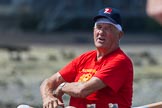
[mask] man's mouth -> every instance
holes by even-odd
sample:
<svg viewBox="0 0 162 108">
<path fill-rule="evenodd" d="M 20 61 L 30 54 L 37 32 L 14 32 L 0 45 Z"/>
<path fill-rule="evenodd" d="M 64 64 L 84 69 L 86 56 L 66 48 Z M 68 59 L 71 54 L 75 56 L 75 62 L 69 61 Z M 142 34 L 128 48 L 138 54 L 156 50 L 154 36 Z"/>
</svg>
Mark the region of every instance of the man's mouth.
<svg viewBox="0 0 162 108">
<path fill-rule="evenodd" d="M 96 41 L 103 42 L 106 40 L 104 38 L 100 37 L 96 39 L 98 40 Z"/>
</svg>

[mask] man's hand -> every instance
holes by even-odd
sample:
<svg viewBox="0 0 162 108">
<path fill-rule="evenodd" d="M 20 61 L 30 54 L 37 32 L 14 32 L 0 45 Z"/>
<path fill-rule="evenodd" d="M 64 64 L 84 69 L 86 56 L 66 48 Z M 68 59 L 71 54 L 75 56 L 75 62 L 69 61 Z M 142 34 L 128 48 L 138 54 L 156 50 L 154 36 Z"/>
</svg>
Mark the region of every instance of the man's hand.
<svg viewBox="0 0 162 108">
<path fill-rule="evenodd" d="M 57 98 L 53 96 L 48 96 L 44 98 L 43 99 L 43 108 L 57 108 L 59 106 L 64 106 L 64 104 L 61 98 Z"/>
<path fill-rule="evenodd" d="M 58 97 L 54 96 L 53 91 L 56 90 L 56 89 L 59 85 L 60 84 L 64 82 L 65 82 L 61 75 L 57 72 L 57 73 L 53 75 L 49 78 L 43 81 L 40 87 L 40 90 L 43 102 L 43 108 L 57 108 L 59 106 L 64 106 L 62 99 L 62 97 Z"/>
</svg>

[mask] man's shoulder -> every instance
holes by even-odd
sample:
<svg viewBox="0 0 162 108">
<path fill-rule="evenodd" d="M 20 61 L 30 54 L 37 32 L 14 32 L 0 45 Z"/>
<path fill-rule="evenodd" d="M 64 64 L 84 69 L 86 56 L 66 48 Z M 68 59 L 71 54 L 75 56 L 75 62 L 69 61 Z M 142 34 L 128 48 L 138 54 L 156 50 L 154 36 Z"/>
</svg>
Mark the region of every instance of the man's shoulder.
<svg viewBox="0 0 162 108">
<path fill-rule="evenodd" d="M 86 52 L 85 52 L 80 55 L 79 58 L 82 59 L 91 58 L 96 57 L 96 53 L 97 55 L 96 50 L 91 50 Z"/>
<path fill-rule="evenodd" d="M 113 57 L 113 58 L 116 62 L 116 58 L 117 59 L 121 61 L 131 61 L 130 57 L 125 53 L 127 52 L 125 52 L 121 49 L 120 48 L 118 49 L 113 53 L 111 57 Z"/>
</svg>

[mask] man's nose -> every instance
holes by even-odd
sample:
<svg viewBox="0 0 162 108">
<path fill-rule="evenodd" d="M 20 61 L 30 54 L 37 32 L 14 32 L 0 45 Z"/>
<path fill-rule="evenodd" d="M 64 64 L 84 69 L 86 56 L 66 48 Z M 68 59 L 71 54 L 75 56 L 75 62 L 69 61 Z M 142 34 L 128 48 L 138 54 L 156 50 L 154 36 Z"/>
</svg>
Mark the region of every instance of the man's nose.
<svg viewBox="0 0 162 108">
<path fill-rule="evenodd" d="M 101 28 L 99 31 L 100 35 L 101 34 L 105 32 L 104 28 Z"/>
</svg>

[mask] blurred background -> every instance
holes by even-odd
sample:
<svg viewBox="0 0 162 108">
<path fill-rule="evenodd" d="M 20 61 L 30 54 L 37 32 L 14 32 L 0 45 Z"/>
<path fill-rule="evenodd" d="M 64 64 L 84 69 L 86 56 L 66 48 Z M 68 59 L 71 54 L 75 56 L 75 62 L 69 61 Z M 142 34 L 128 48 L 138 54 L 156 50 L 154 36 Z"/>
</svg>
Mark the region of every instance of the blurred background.
<svg viewBox="0 0 162 108">
<path fill-rule="evenodd" d="M 121 47 L 132 59 L 134 63 L 134 71 L 135 75 L 134 84 L 133 106 L 138 106 L 158 102 L 162 100 L 162 83 L 161 85 L 162 77 L 162 26 L 146 15 L 146 0 L 74 0 L 4 0 L 0 0 L 0 74 L 0 108 L 15 108 L 20 104 L 28 104 L 37 107 L 42 107 L 42 103 L 39 90 L 39 87 L 42 81 L 50 76 L 57 71 L 75 57 L 84 52 L 93 49 L 95 49 L 93 43 L 93 17 L 95 16 L 99 9 L 106 7 L 114 7 L 120 9 L 123 20 L 122 24 L 125 35 L 121 41 Z M 64 99 L 67 105 L 68 103 L 68 96 L 64 95 Z"/>
</svg>

